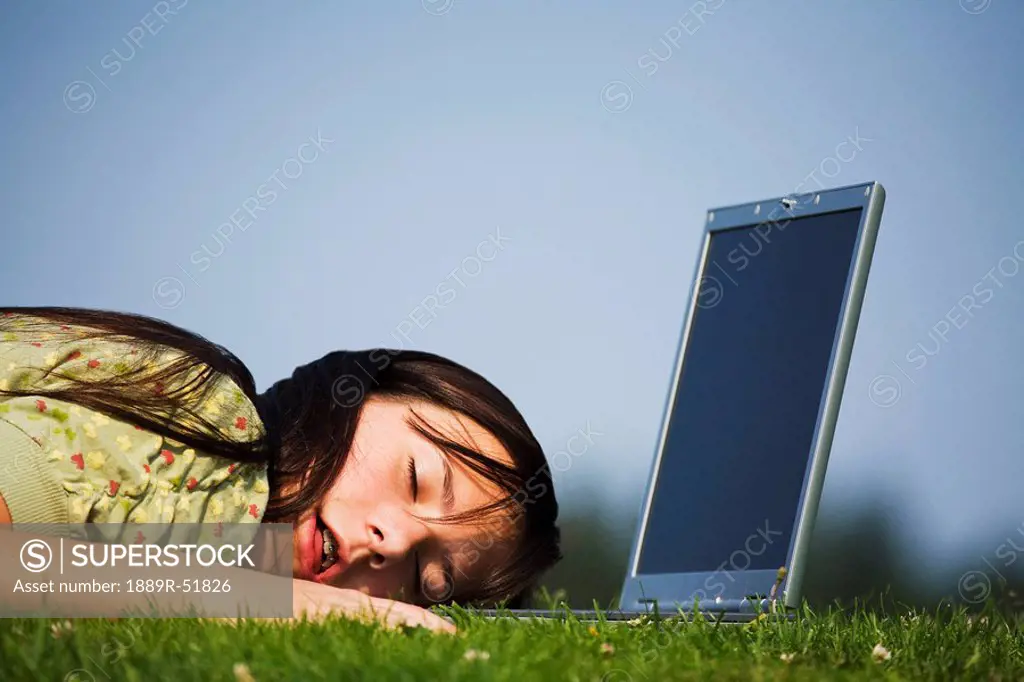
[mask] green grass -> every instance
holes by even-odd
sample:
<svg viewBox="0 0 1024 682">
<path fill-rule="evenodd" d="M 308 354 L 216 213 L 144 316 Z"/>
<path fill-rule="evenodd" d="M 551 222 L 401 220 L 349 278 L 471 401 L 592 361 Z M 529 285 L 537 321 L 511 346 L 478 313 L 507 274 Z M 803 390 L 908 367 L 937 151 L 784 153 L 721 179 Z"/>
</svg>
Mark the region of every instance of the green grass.
<svg viewBox="0 0 1024 682">
<path fill-rule="evenodd" d="M 865 610 L 806 613 L 793 622 L 764 621 L 744 626 L 670 620 L 635 625 L 604 623 L 595 627 L 576 621 L 489 621 L 457 611 L 458 635 L 435 635 L 422 630 L 390 631 L 342 619 L 288 626 L 249 620 L 237 626 L 183 619 L 76 620 L 67 631 L 58 620 L 0 620 L 0 679 L 5 681 L 38 680 L 97 681 L 222 680 L 234 682 L 300 680 L 553 680 L 637 682 L 671 679 L 800 680 L 841 679 L 1007 680 L 1024 679 L 1024 642 L 1020 623 L 990 609 L 980 617 L 947 607 L 928 612 L 904 611 L 885 616 Z M 892 654 L 888 660 L 877 661 L 871 652 L 879 643 Z M 251 677 L 234 670 L 243 663 Z"/>
</svg>

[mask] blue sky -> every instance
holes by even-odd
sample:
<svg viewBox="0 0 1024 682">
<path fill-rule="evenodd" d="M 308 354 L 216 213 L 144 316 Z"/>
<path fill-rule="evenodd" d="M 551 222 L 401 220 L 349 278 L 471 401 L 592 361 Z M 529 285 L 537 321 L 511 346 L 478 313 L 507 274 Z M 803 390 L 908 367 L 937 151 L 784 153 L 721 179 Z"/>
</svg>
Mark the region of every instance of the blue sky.
<svg viewBox="0 0 1024 682">
<path fill-rule="evenodd" d="M 248 3 L 134 1 L 117 3 L 7 3 L 1 24 L 3 149 L 7 163 L 1 280 L 5 303 L 105 307 L 160 316 L 230 347 L 252 368 L 261 389 L 329 349 L 398 344 L 440 352 L 484 373 L 516 401 L 547 448 L 556 453 L 582 428 L 601 435 L 557 479 L 566 506 L 594 489 L 616 510 L 637 506 L 653 452 L 706 209 L 816 188 L 880 180 L 888 197 L 826 483 L 822 512 L 841 514 L 846 505 L 881 490 L 906 544 L 932 567 L 965 547 L 980 553 L 1024 521 L 1018 488 L 1024 474 L 1020 350 L 1024 343 L 1024 230 L 1018 220 L 1024 134 L 1019 126 L 1023 4 L 1010 0 L 904 0 L 897 2 L 744 1 L 499 3 L 457 1 Z M 953 310 L 980 283 L 993 293 L 966 318 Z"/>
</svg>

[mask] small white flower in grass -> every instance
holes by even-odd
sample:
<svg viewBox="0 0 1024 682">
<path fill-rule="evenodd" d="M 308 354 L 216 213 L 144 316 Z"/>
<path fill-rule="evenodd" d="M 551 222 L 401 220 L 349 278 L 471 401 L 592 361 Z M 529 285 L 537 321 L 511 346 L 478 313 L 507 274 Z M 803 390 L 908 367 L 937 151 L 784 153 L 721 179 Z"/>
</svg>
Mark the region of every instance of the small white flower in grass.
<svg viewBox="0 0 1024 682">
<path fill-rule="evenodd" d="M 779 659 L 788 664 L 793 662 L 795 658 L 795 653 L 782 653 Z"/>
<path fill-rule="evenodd" d="M 255 679 L 252 675 L 248 667 L 245 663 L 236 663 L 233 667 L 233 671 L 236 682 L 255 682 Z"/>
<path fill-rule="evenodd" d="M 872 649 L 872 657 L 875 662 L 881 662 L 889 660 L 891 657 L 890 651 L 884 647 L 880 642 Z"/>
<path fill-rule="evenodd" d="M 631 619 L 627 621 L 627 624 L 631 626 L 638 626 L 642 625 L 644 621 L 642 616 L 637 618 Z"/>
<path fill-rule="evenodd" d="M 51 633 L 54 638 L 59 638 L 66 633 L 70 633 L 73 629 L 73 624 L 68 620 L 61 621 L 51 624 Z"/>
<path fill-rule="evenodd" d="M 468 649 L 464 654 L 463 658 L 468 661 L 483 660 L 487 660 L 490 658 L 490 654 L 485 651 L 480 651 L 473 649 Z"/>
</svg>

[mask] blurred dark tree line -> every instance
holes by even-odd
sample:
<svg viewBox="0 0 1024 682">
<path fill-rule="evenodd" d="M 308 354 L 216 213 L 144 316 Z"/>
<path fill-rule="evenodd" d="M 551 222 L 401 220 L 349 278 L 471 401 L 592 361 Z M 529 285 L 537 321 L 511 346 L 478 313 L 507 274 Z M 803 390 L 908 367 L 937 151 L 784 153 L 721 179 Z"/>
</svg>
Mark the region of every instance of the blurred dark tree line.
<svg viewBox="0 0 1024 682">
<path fill-rule="evenodd" d="M 874 607 L 903 605 L 930 609 L 944 602 L 980 607 L 990 599 L 1006 610 L 1024 611 L 1024 561 L 1016 561 L 1016 547 L 1024 548 L 1024 529 L 1017 534 L 996 531 L 984 534 L 992 540 L 977 545 L 990 550 L 987 557 L 977 552 L 943 562 L 939 578 L 926 581 L 914 566 L 928 559 L 912 556 L 900 546 L 898 529 L 894 527 L 891 502 L 880 499 L 865 499 L 860 507 L 819 517 L 811 543 L 803 596 L 815 609 L 835 604 L 848 606 L 856 600 Z M 622 584 L 639 510 L 618 510 L 617 515 L 596 502 L 598 496 L 588 496 L 588 501 L 565 507 L 562 518 L 564 560 L 545 577 L 544 585 L 549 592 L 563 595 L 573 608 L 614 607 Z"/>
</svg>

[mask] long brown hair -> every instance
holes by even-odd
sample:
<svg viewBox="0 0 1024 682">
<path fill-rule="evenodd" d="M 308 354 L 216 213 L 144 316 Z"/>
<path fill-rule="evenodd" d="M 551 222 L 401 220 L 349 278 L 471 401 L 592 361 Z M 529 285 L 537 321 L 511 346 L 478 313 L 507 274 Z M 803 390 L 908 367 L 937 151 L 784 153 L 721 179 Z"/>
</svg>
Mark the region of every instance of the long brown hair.
<svg viewBox="0 0 1024 682">
<path fill-rule="evenodd" d="M 520 531 L 517 548 L 510 560 L 468 594 L 446 595 L 446 602 L 522 604 L 541 574 L 561 559 L 558 508 L 544 452 L 511 400 L 482 376 L 448 359 L 426 352 L 399 350 L 336 351 L 304 366 L 259 395 L 249 369 L 229 350 L 197 334 L 148 316 L 110 311 L 55 307 L 0 308 L 0 332 L 17 331 L 19 340 L 74 332 L 74 338 L 100 338 L 130 343 L 142 360 L 120 375 L 94 383 L 70 376 L 48 388 L 9 388 L 8 395 L 37 395 L 81 405 L 181 442 L 200 451 L 245 462 L 267 462 L 272 495 L 263 520 L 289 523 L 319 502 L 344 467 L 364 400 L 373 397 L 403 401 L 426 401 L 474 420 L 492 434 L 513 457 L 509 467 L 437 431 L 426 421 L 414 417 L 409 423 L 424 437 L 481 476 L 499 486 L 505 495 L 486 507 L 439 521 L 464 522 L 499 511 L 510 515 Z M 242 442 L 204 414 L 204 404 L 225 377 L 231 379 L 258 410 L 263 428 L 255 438 Z M 155 367 L 145 360 L 165 356 L 168 348 L 181 353 Z"/>
</svg>

